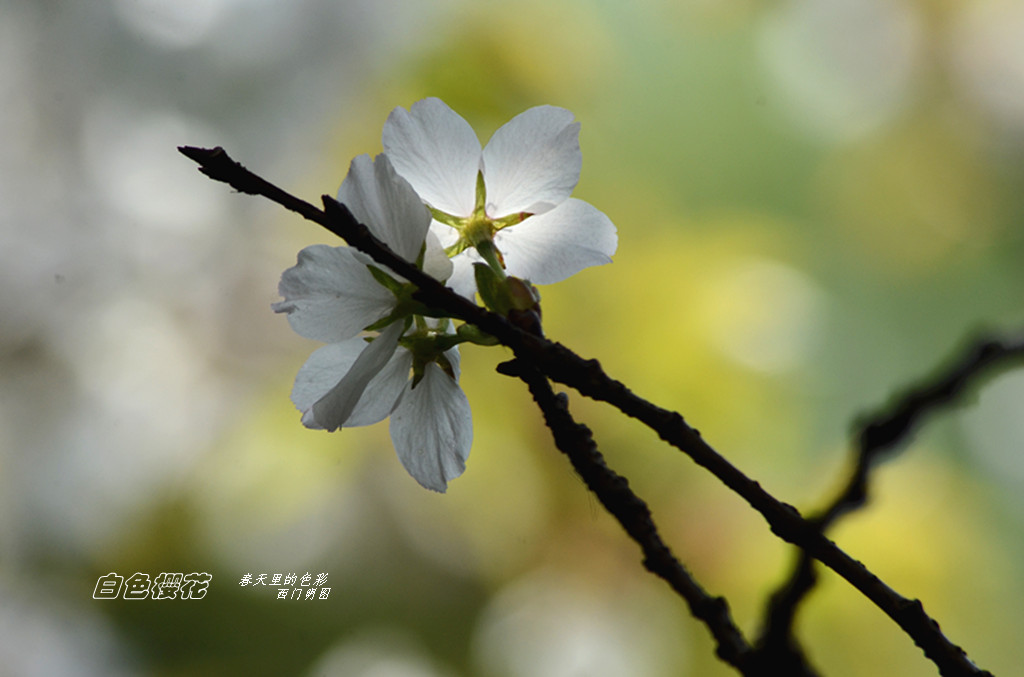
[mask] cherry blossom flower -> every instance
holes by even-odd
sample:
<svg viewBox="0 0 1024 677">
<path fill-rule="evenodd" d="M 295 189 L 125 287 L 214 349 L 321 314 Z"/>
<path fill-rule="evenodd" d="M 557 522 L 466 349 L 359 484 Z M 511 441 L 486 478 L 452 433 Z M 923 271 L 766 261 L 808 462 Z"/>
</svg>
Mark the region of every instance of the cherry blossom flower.
<svg viewBox="0 0 1024 677">
<path fill-rule="evenodd" d="M 398 322 L 391 325 L 369 344 L 359 337 L 328 344 L 315 351 L 298 372 L 291 399 L 304 414 L 303 423 L 310 428 L 354 427 L 374 424 L 390 416 L 390 434 L 399 459 L 408 472 L 424 487 L 444 493 L 448 482 L 462 474 L 472 441 L 471 405 L 459 386 L 459 354 L 456 347 L 442 353 L 444 363 L 433 361 L 423 365 L 422 378 L 413 386 L 414 379 L 410 375 L 417 357 L 415 351 L 397 342 L 403 323 Z"/>
<path fill-rule="evenodd" d="M 351 248 L 314 245 L 299 252 L 297 265 L 283 272 L 279 290 L 284 300 L 273 305 L 274 312 L 287 313 L 292 328 L 302 336 L 329 344 L 315 351 L 298 372 L 291 399 L 303 414 L 302 423 L 310 428 L 327 430 L 372 424 L 391 416 L 390 433 L 401 463 L 421 485 L 443 493 L 449 481 L 463 472 L 473 436 L 469 402 L 458 385 L 459 357 L 445 321 L 430 320 L 416 314 L 407 282 L 392 272 L 380 269 L 370 258 Z M 385 155 L 373 161 L 367 156 L 356 157 L 337 197 L 370 231 L 406 260 L 420 262 L 423 270 L 443 281 L 453 268 L 429 230 L 431 216 L 407 182 L 398 176 Z"/>
<path fill-rule="evenodd" d="M 483 150 L 470 125 L 441 100 L 432 97 L 413 104 L 408 111 L 400 107 L 393 110 L 384 125 L 383 148 L 399 174 L 409 182 L 434 215 L 431 227 L 453 259 L 454 271 L 447 284 L 467 297 L 475 291 L 472 264 L 481 260 L 480 252 L 491 246 L 497 248 L 496 257 L 507 273 L 542 285 L 561 281 L 585 268 L 610 262 L 617 245 L 616 229 L 606 215 L 588 203 L 570 197 L 580 175 L 582 159 L 578 139 L 580 125 L 569 110 L 541 105 L 523 112 L 498 129 Z"/>
</svg>

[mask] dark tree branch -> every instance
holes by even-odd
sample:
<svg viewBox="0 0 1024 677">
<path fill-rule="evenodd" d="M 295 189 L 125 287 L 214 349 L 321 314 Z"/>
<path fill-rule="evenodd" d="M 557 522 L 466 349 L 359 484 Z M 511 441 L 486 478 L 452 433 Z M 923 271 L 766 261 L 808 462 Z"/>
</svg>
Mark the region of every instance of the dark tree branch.
<svg viewBox="0 0 1024 677">
<path fill-rule="evenodd" d="M 926 418 L 944 407 L 951 406 L 974 385 L 1000 368 L 1008 367 L 1015 361 L 1024 361 L 1024 339 L 1002 339 L 984 336 L 975 340 L 953 361 L 930 378 L 908 389 L 889 404 L 871 415 L 862 417 L 856 426 L 857 445 L 852 472 L 845 486 L 827 506 L 810 520 L 822 533 L 842 516 L 863 506 L 868 499 L 869 477 L 871 469 L 887 455 L 896 454 Z M 756 642 L 758 652 L 775 656 L 779 660 L 798 661 L 804 659 L 794 636 L 793 627 L 798 606 L 818 582 L 813 560 L 802 550 L 789 577 L 771 597 L 766 613 L 763 632 Z"/>
<path fill-rule="evenodd" d="M 867 481 L 870 468 L 888 453 L 895 453 L 900 445 L 907 441 L 924 419 L 943 407 L 956 404 L 956 400 L 979 380 L 990 375 L 996 368 L 1006 366 L 1016 360 L 1024 360 L 1024 339 L 1013 340 L 981 337 L 968 346 L 962 355 L 934 377 L 908 390 L 891 405 L 861 419 L 857 436 L 858 450 L 855 470 L 846 487 L 837 497 L 815 520 L 825 528 L 840 516 L 863 505 L 867 499 Z"/>
<path fill-rule="evenodd" d="M 416 299 L 476 326 L 513 350 L 516 357 L 548 378 L 574 388 L 586 396 L 609 403 L 653 429 L 659 436 L 691 457 L 760 512 L 776 535 L 801 549 L 839 574 L 895 621 L 905 631 L 946 676 L 990 674 L 975 667 L 962 650 L 943 635 L 937 623 L 926 614 L 920 602 L 902 597 L 824 536 L 815 524 L 801 517 L 795 508 L 779 501 L 716 452 L 679 414 L 660 408 L 634 394 L 623 384 L 606 375 L 596 360 L 585 360 L 560 344 L 546 340 L 465 299 L 394 254 L 350 214 L 346 208 L 325 195 L 323 211 L 278 189 L 232 160 L 221 148 L 207 149 L 185 147 L 178 150 L 201 165 L 201 171 L 212 179 L 225 182 L 242 192 L 262 195 L 322 226 L 417 286 Z"/>
<path fill-rule="evenodd" d="M 574 420 L 568 408 L 568 399 L 564 393 L 555 395 L 546 376 L 522 361 L 517 359 L 499 365 L 498 372 L 519 378 L 526 384 L 539 407 L 558 447 L 569 459 L 578 474 L 603 505 L 617 520 L 630 537 L 640 546 L 644 556 L 643 564 L 647 570 L 665 580 L 687 603 L 693 616 L 706 624 L 717 643 L 716 654 L 725 662 L 735 667 L 745 676 L 763 675 L 748 661 L 750 647 L 732 620 L 726 600 L 721 597 L 712 597 L 699 585 L 662 540 L 646 503 L 631 490 L 626 479 L 607 466 L 588 428 Z"/>
</svg>

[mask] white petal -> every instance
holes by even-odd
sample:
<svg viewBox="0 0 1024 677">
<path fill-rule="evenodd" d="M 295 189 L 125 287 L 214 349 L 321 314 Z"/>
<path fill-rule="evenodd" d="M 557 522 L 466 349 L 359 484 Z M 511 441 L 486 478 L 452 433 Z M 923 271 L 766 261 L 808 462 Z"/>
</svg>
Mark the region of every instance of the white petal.
<svg viewBox="0 0 1024 677">
<path fill-rule="evenodd" d="M 473 262 L 482 262 L 482 259 L 475 250 L 467 250 L 452 258 L 453 271 L 446 282 L 447 286 L 466 298 L 473 300 L 477 291 Z"/>
<path fill-rule="evenodd" d="M 343 378 L 357 358 L 366 346 L 366 342 L 361 338 L 354 338 L 326 345 L 313 352 L 300 369 L 294 383 L 291 394 L 291 400 L 299 410 L 305 412 L 311 410 L 312 406 Z"/>
<path fill-rule="evenodd" d="M 386 155 L 378 155 L 375 161 L 366 154 L 353 159 L 349 171 L 338 192 L 338 201 L 345 205 L 359 221 L 367 226 L 374 235 L 383 241 L 396 253 L 408 261 L 414 261 L 418 256 L 431 221 L 429 212 L 409 183 L 398 175 Z"/>
<path fill-rule="evenodd" d="M 435 279 L 441 281 L 447 280 L 452 273 L 453 265 L 444 250 L 436 234 L 432 230 L 427 233 L 425 254 L 423 264 L 423 271 Z"/>
<path fill-rule="evenodd" d="M 430 232 L 436 235 L 442 247 L 447 248 L 455 244 L 459 238 L 459 232 L 454 228 L 435 220 L 431 222 Z"/>
<path fill-rule="evenodd" d="M 460 365 L 461 357 L 458 347 L 456 346 L 444 352 L 445 357 L 447 358 L 453 369 L 456 382 L 457 384 L 461 371 Z"/>
<path fill-rule="evenodd" d="M 474 249 L 470 249 L 456 255 L 450 259 L 453 266 L 452 270 L 446 278 L 446 285 L 468 299 L 473 300 L 476 292 L 475 278 L 471 262 L 482 260 Z M 442 247 L 446 248 L 455 244 L 459 238 L 458 232 L 453 228 L 435 220 L 431 226 L 430 234 L 436 234 Z"/>
<path fill-rule="evenodd" d="M 345 375 L 303 415 L 303 423 L 310 427 L 322 428 L 332 432 L 346 423 L 370 382 L 386 365 L 396 350 L 399 338 L 404 329 L 403 323 L 397 322 L 388 327 L 362 350 Z"/>
<path fill-rule="evenodd" d="M 423 487 L 444 493 L 448 482 L 463 473 L 472 442 L 472 420 L 468 400 L 458 384 L 434 363 L 426 366 L 425 376 L 416 387 L 404 392 L 391 418 L 390 433 L 399 458 L 406 469 Z"/>
<path fill-rule="evenodd" d="M 435 208 L 451 215 L 463 217 L 471 215 L 474 206 L 477 176 L 481 166 L 481 150 L 478 138 L 467 122 L 439 99 L 429 98 L 414 103 L 408 112 L 400 107 L 394 109 L 385 122 L 382 139 L 385 152 L 400 175 L 407 179 L 423 201 Z"/>
<path fill-rule="evenodd" d="M 568 198 L 578 182 L 582 161 L 578 138 L 580 125 L 573 122 L 574 116 L 567 110 L 551 106 L 539 106 L 523 112 L 497 130 L 483 151 L 483 162 L 488 215 L 497 218 L 518 212 L 543 213 Z"/>
<path fill-rule="evenodd" d="M 617 247 L 616 229 L 607 216 L 588 203 L 570 198 L 550 212 L 530 217 L 518 224 L 503 229 L 496 234 L 495 243 L 504 256 L 507 272 L 511 275 L 527 279 L 537 284 L 548 284 L 560 281 L 587 267 L 609 263 Z"/>
<path fill-rule="evenodd" d="M 362 336 L 348 340 L 323 346 L 312 354 L 298 372 L 291 394 L 292 401 L 300 411 L 311 412 L 313 405 L 341 381 L 367 346 Z M 344 423 L 345 427 L 368 425 L 378 422 L 389 416 L 402 392 L 408 383 L 412 359 L 409 351 L 399 348 L 380 372 L 368 384 L 352 413 Z M 322 429 L 310 415 L 307 426 Z"/>
<path fill-rule="evenodd" d="M 278 291 L 286 300 L 272 304 L 274 312 L 286 313 L 293 329 L 300 335 L 317 341 L 336 342 L 353 337 L 369 325 L 387 315 L 395 304 L 395 296 L 375 280 L 365 265 L 371 260 L 350 248 L 313 245 L 299 252 L 297 265 L 283 272 Z"/>
<path fill-rule="evenodd" d="M 375 424 L 389 416 L 397 404 L 399 398 L 409 383 L 413 357 L 409 351 L 399 346 L 388 362 L 374 378 L 370 381 L 358 403 L 345 423 L 345 427 L 352 427 Z"/>
</svg>

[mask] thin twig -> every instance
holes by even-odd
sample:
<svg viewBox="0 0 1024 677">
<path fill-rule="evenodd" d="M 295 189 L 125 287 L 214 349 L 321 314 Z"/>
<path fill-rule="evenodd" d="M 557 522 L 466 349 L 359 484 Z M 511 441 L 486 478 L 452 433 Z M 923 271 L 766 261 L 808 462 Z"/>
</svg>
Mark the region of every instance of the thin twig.
<svg viewBox="0 0 1024 677">
<path fill-rule="evenodd" d="M 931 377 L 908 389 L 891 403 L 858 421 L 857 444 L 852 472 L 845 486 L 811 521 L 823 532 L 841 517 L 863 506 L 868 499 L 869 475 L 872 468 L 887 455 L 896 454 L 927 417 L 945 407 L 954 405 L 973 386 L 999 369 L 1009 367 L 1015 360 L 1024 360 L 1024 340 L 983 336 L 971 342 L 954 361 Z M 762 633 L 756 642 L 757 651 L 797 660 L 803 656 L 794 640 L 793 627 L 798 606 L 816 584 L 817 578 L 813 561 L 801 550 L 791 573 L 770 599 Z"/>
<path fill-rule="evenodd" d="M 871 416 L 862 417 L 856 437 L 858 445 L 856 469 L 846 487 L 825 511 L 814 519 L 824 527 L 829 525 L 839 516 L 862 505 L 867 500 L 867 480 L 869 468 L 887 453 L 892 453 L 912 435 L 923 420 L 941 408 L 956 404 L 957 399 L 981 378 L 991 375 L 995 369 L 1024 358 L 1024 339 L 1001 339 L 993 337 L 980 337 L 967 347 L 961 356 L 935 376 L 910 389 L 900 396 L 893 405 L 883 408 Z"/>
<path fill-rule="evenodd" d="M 346 208 L 325 195 L 323 211 L 288 194 L 249 172 L 220 149 L 182 148 L 178 150 L 201 165 L 203 173 L 247 193 L 260 194 L 322 226 L 419 287 L 415 298 L 478 327 L 512 349 L 516 356 L 550 379 L 571 386 L 586 396 L 609 403 L 653 429 L 664 440 L 684 452 L 760 512 L 776 535 L 800 548 L 835 571 L 894 620 L 938 667 L 943 676 L 990 675 L 975 666 L 961 648 L 946 639 L 936 622 L 926 614 L 920 601 L 902 597 L 820 533 L 814 524 L 802 518 L 795 508 L 779 501 L 716 452 L 678 413 L 665 410 L 633 394 L 624 384 L 607 376 L 596 360 L 585 360 L 562 345 L 535 335 L 466 300 L 399 257 L 354 219 Z"/>
<path fill-rule="evenodd" d="M 628 481 L 607 466 L 588 428 L 574 420 L 568 408 L 568 398 L 563 394 L 556 395 L 546 377 L 519 359 L 499 364 L 499 373 L 519 377 L 526 384 L 539 407 L 558 447 L 570 460 L 575 470 L 608 511 L 615 517 L 626 532 L 642 548 L 644 568 L 666 581 L 687 603 L 694 617 L 704 622 L 717 642 L 716 654 L 725 662 L 735 667 L 744 675 L 752 677 L 759 674 L 748 660 L 750 647 L 731 617 L 726 599 L 711 596 L 699 585 L 662 540 L 646 503 L 631 490 Z"/>
</svg>

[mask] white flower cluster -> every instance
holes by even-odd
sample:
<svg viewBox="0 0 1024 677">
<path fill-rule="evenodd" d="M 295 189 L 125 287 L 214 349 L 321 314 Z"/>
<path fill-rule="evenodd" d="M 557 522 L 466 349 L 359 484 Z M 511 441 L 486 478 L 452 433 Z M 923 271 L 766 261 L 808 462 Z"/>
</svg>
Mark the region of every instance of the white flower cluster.
<svg viewBox="0 0 1024 677">
<path fill-rule="evenodd" d="M 542 284 L 557 282 L 589 266 L 609 263 L 618 243 L 614 226 L 602 212 L 585 202 L 568 197 L 578 182 L 581 165 L 578 125 L 569 111 L 551 106 L 531 108 L 500 127 L 483 150 L 469 123 L 437 98 L 416 102 L 408 111 L 396 107 L 383 126 L 384 153 L 372 160 L 367 154 L 354 159 L 338 193 L 338 200 L 394 252 L 461 294 L 473 299 L 477 291 L 475 263 L 495 279 L 519 278 Z M 453 332 L 451 322 L 412 299 L 412 284 L 353 248 L 315 245 L 300 251 L 297 265 L 285 271 L 278 288 L 284 300 L 273 305 L 275 312 L 287 313 L 292 328 L 302 336 L 327 343 L 312 354 L 299 372 L 291 395 L 306 427 L 327 430 L 372 424 L 391 416 L 390 433 L 399 458 L 410 474 L 426 488 L 441 492 L 463 472 L 473 436 L 469 402 L 459 386 L 459 343 L 471 340 L 472 332 Z"/>
</svg>

